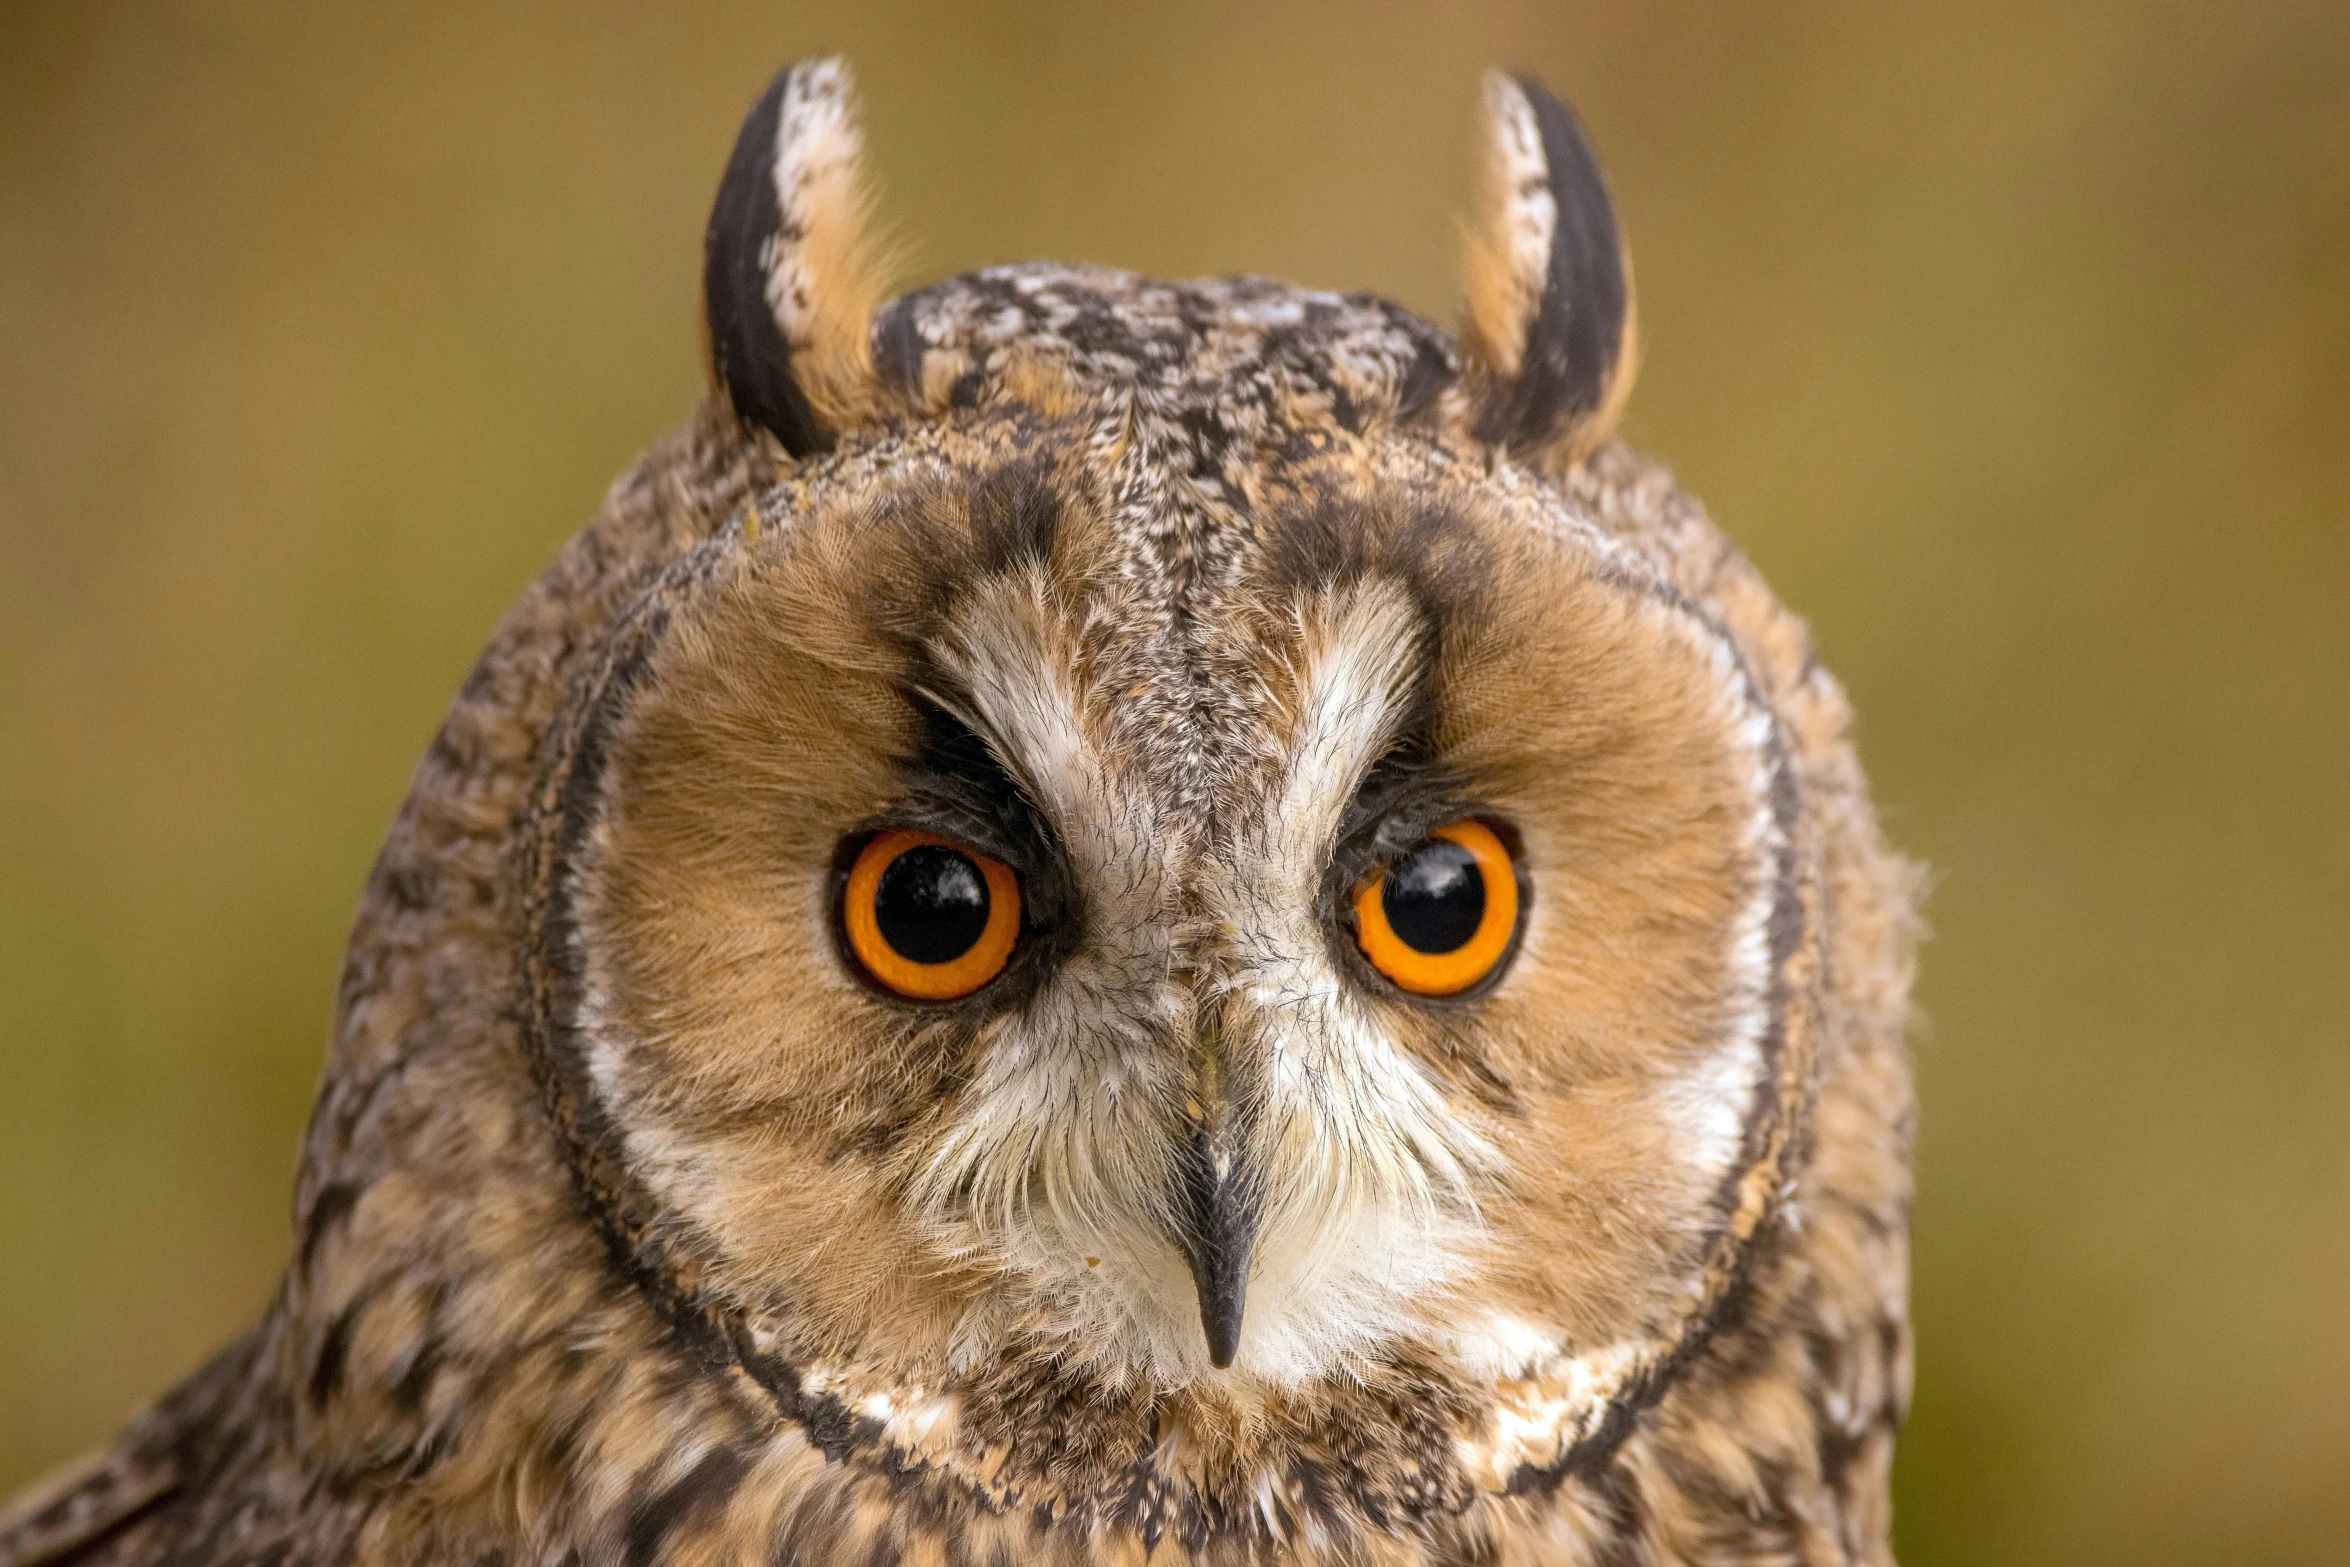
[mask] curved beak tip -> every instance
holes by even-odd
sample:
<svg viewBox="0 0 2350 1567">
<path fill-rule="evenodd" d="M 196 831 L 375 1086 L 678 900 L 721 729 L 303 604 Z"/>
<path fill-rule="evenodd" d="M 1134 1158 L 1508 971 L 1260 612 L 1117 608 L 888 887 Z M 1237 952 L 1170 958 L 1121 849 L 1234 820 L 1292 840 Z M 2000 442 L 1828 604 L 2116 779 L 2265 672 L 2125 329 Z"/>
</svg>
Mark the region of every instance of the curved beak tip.
<svg viewBox="0 0 2350 1567">
<path fill-rule="evenodd" d="M 1223 1301 L 1202 1300 L 1202 1321 L 1208 1345 L 1210 1362 L 1216 1369 L 1228 1369 L 1236 1357 L 1242 1313 L 1242 1303 L 1238 1292 L 1234 1291 L 1227 1310 Z"/>
<path fill-rule="evenodd" d="M 1246 1227 L 1229 1223 L 1214 1230 L 1194 1255 L 1193 1271 L 1201 1322 L 1212 1365 L 1218 1369 L 1230 1368 L 1237 1355 L 1245 1311 L 1251 1247 Z"/>
<path fill-rule="evenodd" d="M 1229 1368 L 1237 1357 L 1245 1311 L 1253 1239 L 1246 1220 L 1233 1204 L 1220 1204 L 1213 1208 L 1211 1221 L 1193 1241 L 1191 1265 L 1202 1326 L 1212 1365 L 1218 1369 Z"/>
</svg>

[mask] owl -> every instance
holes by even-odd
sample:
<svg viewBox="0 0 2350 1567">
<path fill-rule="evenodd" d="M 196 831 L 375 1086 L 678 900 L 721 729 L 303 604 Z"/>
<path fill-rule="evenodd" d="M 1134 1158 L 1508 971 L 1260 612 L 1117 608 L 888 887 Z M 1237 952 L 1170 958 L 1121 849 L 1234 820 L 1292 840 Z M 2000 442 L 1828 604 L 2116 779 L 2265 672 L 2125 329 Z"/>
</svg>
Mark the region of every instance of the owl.
<svg viewBox="0 0 2350 1567">
<path fill-rule="evenodd" d="M 982 270 L 886 299 L 871 260 L 850 78 L 827 58 L 788 67 L 753 106 L 721 180 L 705 243 L 710 397 L 638 465 L 500 626 L 419 767 L 359 909 L 299 1178 L 292 1262 L 259 1325 L 0 1524 L 0 1565 L 1038 1565 L 1888 1563 L 1888 1469 L 1906 1396 L 1911 872 L 1883 843 L 1848 738 L 1848 706 L 1794 618 L 1662 470 L 1610 439 L 1635 361 L 1631 274 L 1602 175 L 1576 117 L 1528 78 L 1490 77 L 1460 334 L 1384 300 L 1240 276 L 1180 283 L 1051 263 Z"/>
</svg>

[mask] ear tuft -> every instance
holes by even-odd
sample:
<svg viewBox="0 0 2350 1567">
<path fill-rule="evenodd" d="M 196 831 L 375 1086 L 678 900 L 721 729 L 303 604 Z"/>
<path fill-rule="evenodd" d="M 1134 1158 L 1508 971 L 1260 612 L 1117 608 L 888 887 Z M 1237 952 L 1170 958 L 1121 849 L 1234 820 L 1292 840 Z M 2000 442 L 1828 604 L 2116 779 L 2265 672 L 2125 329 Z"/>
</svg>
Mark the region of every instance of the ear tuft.
<svg viewBox="0 0 2350 1567">
<path fill-rule="evenodd" d="M 1568 468 L 1595 449 L 1612 430 L 1632 381 L 1636 350 L 1629 261 L 1595 152 L 1576 116 L 1532 79 L 1494 72 L 1486 76 L 1484 190 L 1479 218 L 1470 235 L 1466 271 L 1468 310 L 1464 335 L 1475 435 L 1546 467 Z"/>
<path fill-rule="evenodd" d="M 775 77 L 747 116 L 718 190 L 706 236 L 705 307 L 713 376 L 740 417 L 771 432 L 794 457 L 829 448 L 840 431 L 871 419 L 881 410 L 881 389 L 874 368 L 870 330 L 884 285 L 869 242 L 870 197 L 861 175 L 862 140 L 848 68 L 838 58 L 820 57 L 787 67 Z"/>
</svg>

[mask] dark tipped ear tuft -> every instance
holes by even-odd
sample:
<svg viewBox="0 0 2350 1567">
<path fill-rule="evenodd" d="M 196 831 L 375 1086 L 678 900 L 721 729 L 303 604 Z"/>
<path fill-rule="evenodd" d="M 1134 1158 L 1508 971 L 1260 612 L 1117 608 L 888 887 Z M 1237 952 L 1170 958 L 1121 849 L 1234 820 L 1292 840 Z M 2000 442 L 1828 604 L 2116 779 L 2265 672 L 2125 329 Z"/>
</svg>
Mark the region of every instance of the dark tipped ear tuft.
<svg viewBox="0 0 2350 1567">
<path fill-rule="evenodd" d="M 1576 116 L 1530 77 L 1490 73 L 1485 84 L 1485 195 L 1468 257 L 1467 379 L 1476 436 L 1545 467 L 1571 467 L 1607 438 L 1629 391 L 1637 356 L 1630 265 L 1596 153 Z"/>
<path fill-rule="evenodd" d="M 830 448 L 838 433 L 877 414 L 882 396 L 872 359 L 871 324 L 882 290 L 867 239 L 869 198 L 860 174 L 861 141 L 849 72 L 838 58 L 818 58 L 791 65 L 777 75 L 749 112 L 724 173 L 706 233 L 705 308 L 713 375 L 719 389 L 742 418 L 771 432 L 794 457 Z"/>
</svg>

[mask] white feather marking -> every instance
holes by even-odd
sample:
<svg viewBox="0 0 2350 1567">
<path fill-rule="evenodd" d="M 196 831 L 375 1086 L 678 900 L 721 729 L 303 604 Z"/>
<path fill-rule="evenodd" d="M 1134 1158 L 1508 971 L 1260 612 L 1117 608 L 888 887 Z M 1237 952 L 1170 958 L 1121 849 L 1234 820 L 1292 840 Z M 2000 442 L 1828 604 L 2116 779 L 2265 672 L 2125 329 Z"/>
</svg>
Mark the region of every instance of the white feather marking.
<svg viewBox="0 0 2350 1567">
<path fill-rule="evenodd" d="M 1720 700 L 1719 716 L 1733 755 L 1745 762 L 1746 814 L 1741 857 L 1754 877 L 1730 929 L 1725 964 L 1726 1023 L 1704 1060 L 1659 1090 L 1661 1105 L 1683 1137 L 1687 1162 L 1711 1181 L 1725 1177 L 1743 1154 L 1746 1126 L 1764 1070 L 1763 1048 L 1771 1022 L 1773 982 L 1770 924 L 1778 893 L 1776 868 L 1785 843 L 1772 802 L 1774 718 L 1758 699 L 1733 647 L 1723 635 L 1659 604 L 1647 611 L 1709 665 Z"/>
<path fill-rule="evenodd" d="M 1547 287 L 1558 216 L 1538 119 L 1521 85 L 1505 73 L 1488 72 L 1485 83 L 1489 201 L 1496 203 L 1485 219 L 1490 230 L 1486 241 L 1505 263 L 1509 280 L 1511 321 L 1490 323 L 1486 351 L 1496 358 L 1496 370 L 1513 377 L 1521 367 L 1526 339 Z"/>
<path fill-rule="evenodd" d="M 1396 737 L 1424 654 L 1423 630 L 1407 597 L 1393 584 L 1370 582 L 1300 614 L 1304 656 L 1287 755 L 1254 828 L 1235 835 L 1233 857 L 1212 876 L 1208 895 L 1232 946 L 1234 972 L 1224 1025 L 1262 1055 L 1266 1070 L 1254 1157 L 1267 1184 L 1236 1368 L 1287 1385 L 1326 1375 L 1398 1338 L 1432 1334 L 1481 1236 L 1473 1191 L 1500 1163 L 1491 1143 L 1451 1107 L 1441 1086 L 1385 1031 L 1376 1012 L 1335 972 L 1318 919 L 1319 885 L 1344 811 L 1370 768 Z"/>
<path fill-rule="evenodd" d="M 989 1261 L 1015 1282 L 1015 1301 L 981 1309 L 960 1326 L 956 1354 L 965 1363 L 985 1357 L 1013 1317 L 1026 1332 L 1049 1322 L 1063 1352 L 1112 1377 L 1137 1369 L 1179 1383 L 1204 1369 L 1204 1348 L 1187 1264 L 1172 1246 L 1168 1190 L 1187 1061 L 1167 1041 L 1183 1037 L 1190 1000 L 1172 983 L 1176 935 L 1165 828 L 1153 792 L 1110 767 L 1090 731 L 1079 657 L 1047 591 L 1034 580 L 1010 579 L 974 593 L 934 652 L 970 697 L 969 721 L 1058 830 L 1087 907 L 1084 942 L 1020 1016 L 997 1019 L 980 1042 L 975 1079 L 958 1100 L 958 1115 L 914 1177 L 910 1195 L 942 1248 Z"/>
<path fill-rule="evenodd" d="M 805 62 L 794 70 L 778 114 L 774 180 L 780 221 L 778 241 L 768 259 L 765 296 L 786 342 L 801 344 L 812 335 L 821 282 L 811 273 L 811 257 L 829 250 L 807 242 L 819 225 L 855 223 L 862 136 L 855 113 L 853 85 L 845 63 L 831 56 Z"/>
</svg>

